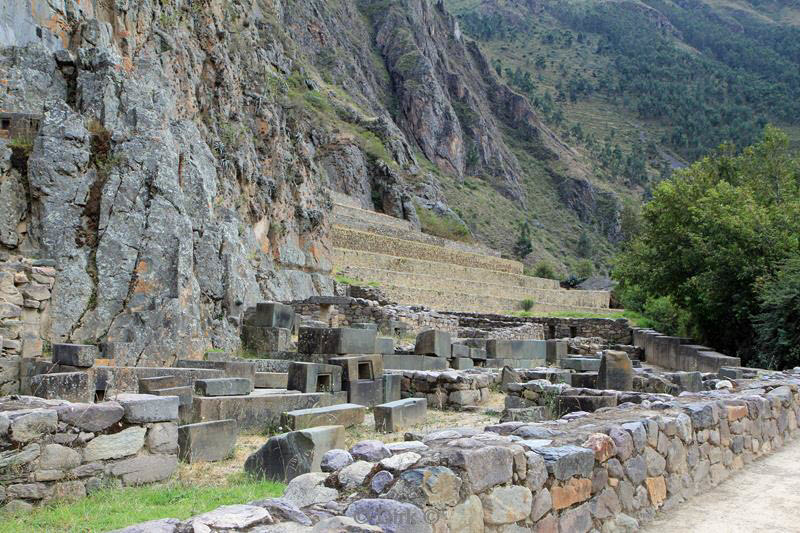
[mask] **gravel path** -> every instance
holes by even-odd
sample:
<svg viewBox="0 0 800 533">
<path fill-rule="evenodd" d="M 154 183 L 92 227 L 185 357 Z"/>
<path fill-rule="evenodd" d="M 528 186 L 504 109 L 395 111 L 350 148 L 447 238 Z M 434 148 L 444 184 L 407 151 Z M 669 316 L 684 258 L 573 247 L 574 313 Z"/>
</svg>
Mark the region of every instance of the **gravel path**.
<svg viewBox="0 0 800 533">
<path fill-rule="evenodd" d="M 778 451 L 747 466 L 707 493 L 693 498 L 670 512 L 657 516 L 656 520 L 642 531 L 649 533 L 669 533 L 706 532 L 711 533 L 800 532 L 800 441 L 796 440 Z"/>
</svg>

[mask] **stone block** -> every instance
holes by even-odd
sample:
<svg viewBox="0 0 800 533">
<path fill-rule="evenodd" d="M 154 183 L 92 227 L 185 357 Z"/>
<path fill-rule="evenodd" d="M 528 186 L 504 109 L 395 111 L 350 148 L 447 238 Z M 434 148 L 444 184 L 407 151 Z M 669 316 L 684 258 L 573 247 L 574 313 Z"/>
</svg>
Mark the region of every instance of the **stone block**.
<svg viewBox="0 0 800 533">
<path fill-rule="evenodd" d="M 488 358 L 526 360 L 533 359 L 540 360 L 543 364 L 546 360 L 547 350 L 547 343 L 543 340 L 512 340 L 490 339 L 486 341 L 486 349 Z"/>
<path fill-rule="evenodd" d="M 470 347 L 462 344 L 455 344 L 455 343 L 451 345 L 451 358 L 469 358 Z"/>
<path fill-rule="evenodd" d="M 487 355 L 485 348 L 470 347 L 470 353 L 469 358 L 475 360 L 487 360 Z"/>
<path fill-rule="evenodd" d="M 292 430 L 298 430 L 322 426 L 341 426 L 348 427 L 363 424 L 366 412 L 366 406 L 348 403 L 330 406 L 297 410 L 282 413 L 281 418 L 281 427 Z"/>
<path fill-rule="evenodd" d="M 276 372 L 256 372 L 255 377 L 254 388 L 277 389 L 288 389 L 288 373 Z"/>
<path fill-rule="evenodd" d="M 322 457 L 328 450 L 344 448 L 345 432 L 343 426 L 324 426 L 286 433 L 272 437 L 257 451 L 247 458 L 244 467 L 245 471 L 257 477 L 280 482 L 287 482 L 302 474 L 321 471 L 320 466 Z"/>
<path fill-rule="evenodd" d="M 86 463 L 110 459 L 120 458 L 136 454 L 144 447 L 146 428 L 139 426 L 133 426 L 114 434 L 102 435 L 96 437 L 88 442 L 83 452 L 83 461 Z"/>
<path fill-rule="evenodd" d="M 294 390 L 305 393 L 320 392 L 337 392 L 342 390 L 342 385 L 343 367 L 336 364 L 327 364 L 296 362 L 292 362 L 289 367 L 287 382 L 287 389 Z"/>
<path fill-rule="evenodd" d="M 679 387 L 681 391 L 698 392 L 704 390 L 702 375 L 700 372 L 676 372 L 665 375 L 667 378 Z"/>
<path fill-rule="evenodd" d="M 374 406 L 374 412 L 375 426 L 377 431 L 386 432 L 395 432 L 408 427 L 424 422 L 427 410 L 427 401 L 423 398 L 409 398 Z"/>
<path fill-rule="evenodd" d="M 315 328 L 301 327 L 299 332 L 298 345 L 298 352 L 306 354 L 373 354 L 376 346 L 376 331 L 364 329 L 342 328 Z"/>
<path fill-rule="evenodd" d="M 556 396 L 556 408 L 558 411 L 558 415 L 562 416 L 567 413 L 579 411 L 592 412 L 603 407 L 617 407 L 617 397 L 609 395 L 605 396 L 596 396 L 580 395 L 578 396 Z"/>
<path fill-rule="evenodd" d="M 179 400 L 179 408 L 191 406 L 193 401 L 194 391 L 193 387 L 189 386 L 183 386 L 177 387 L 159 389 L 149 393 L 156 396 L 177 396 Z"/>
<path fill-rule="evenodd" d="M 295 321 L 295 312 L 292 306 L 276 302 L 264 302 L 257 303 L 254 311 L 248 311 L 245 315 L 243 322 L 244 325 L 251 326 L 277 328 L 293 330 Z"/>
<path fill-rule="evenodd" d="M 342 369 L 342 378 L 343 388 L 347 388 L 347 383 L 352 381 L 380 379 L 383 374 L 383 364 L 384 356 L 377 355 L 360 355 L 330 358 L 328 364 L 340 366 Z"/>
<path fill-rule="evenodd" d="M 626 352 L 610 350 L 605 350 L 602 355 L 598 372 L 597 383 L 597 388 L 605 390 L 608 389 L 612 390 L 629 391 L 633 390 L 633 368 L 629 357 Z"/>
<path fill-rule="evenodd" d="M 377 331 L 378 327 L 376 323 L 368 322 L 355 322 L 357 323 L 352 323 L 350 327 L 356 329 L 362 329 L 373 330 Z"/>
<path fill-rule="evenodd" d="M 124 418 L 127 422 L 137 424 L 142 423 L 168 421 L 173 421 L 178 419 L 179 398 L 176 396 L 167 396 L 161 397 L 153 395 L 143 394 L 134 394 L 125 393 L 116 395 L 113 399 L 117 401 L 124 409 Z"/>
<path fill-rule="evenodd" d="M 579 373 L 575 373 L 571 375 L 571 386 L 578 388 L 588 388 L 595 389 L 600 388 L 597 384 L 597 372 L 583 372 Z"/>
<path fill-rule="evenodd" d="M 124 409 L 119 403 L 112 401 L 97 403 L 86 403 L 62 405 L 56 407 L 59 421 L 69 424 L 87 432 L 99 432 L 104 430 L 121 420 L 124 414 Z"/>
<path fill-rule="evenodd" d="M 551 339 L 546 341 L 546 362 L 549 364 L 557 364 L 562 358 L 567 356 L 567 349 L 568 343 L 565 341 Z"/>
<path fill-rule="evenodd" d="M 25 443 L 40 439 L 44 436 L 56 432 L 58 421 L 57 412 L 53 409 L 34 408 L 6 412 L 3 423 L 12 441 L 19 443 Z"/>
<path fill-rule="evenodd" d="M 467 390 L 459 390 L 448 393 L 448 403 L 456 405 L 461 407 L 478 405 L 481 401 L 481 394 L 479 390 L 473 389 Z"/>
<path fill-rule="evenodd" d="M 383 376 L 383 403 L 401 400 L 401 394 L 402 374 L 389 374 L 385 373 Z"/>
<path fill-rule="evenodd" d="M 181 460 L 190 463 L 201 461 L 219 461 L 232 456 L 239 430 L 237 421 L 232 419 L 213 421 L 183 425 L 178 427 L 178 442 L 179 456 Z"/>
<path fill-rule="evenodd" d="M 593 357 L 566 357 L 561 359 L 560 364 L 561 368 L 565 368 L 573 369 L 579 372 L 593 371 L 596 372 L 600 370 L 601 359 Z"/>
<path fill-rule="evenodd" d="M 594 451 L 589 449 L 571 445 L 566 446 L 537 448 L 533 451 L 542 456 L 544 460 L 548 472 L 554 476 L 557 480 L 567 480 L 574 476 L 578 476 L 587 478 L 591 478 L 595 459 Z"/>
<path fill-rule="evenodd" d="M 256 363 L 253 361 L 211 361 L 189 360 L 177 360 L 176 367 L 181 368 L 204 369 L 221 371 L 224 375 L 219 377 L 235 377 L 246 378 L 254 381 L 256 369 Z M 199 378 L 216 377 L 218 376 L 195 376 Z"/>
<path fill-rule="evenodd" d="M 141 455 L 116 462 L 110 466 L 110 472 L 113 476 L 121 478 L 123 485 L 130 486 L 156 482 L 168 479 L 177 468 L 177 455 L 155 454 L 150 455 Z"/>
<path fill-rule="evenodd" d="M 458 357 L 450 360 L 450 368 L 461 370 L 474 368 L 474 364 L 473 360 L 469 358 L 464 358 Z"/>
<path fill-rule="evenodd" d="M 53 363 L 79 367 L 89 367 L 93 366 L 98 356 L 98 347 L 93 345 L 65 344 L 53 344 L 52 351 L 52 361 Z"/>
<path fill-rule="evenodd" d="M 394 355 L 394 339 L 385 337 L 377 337 L 376 340 L 375 349 L 374 353 L 379 354 Z"/>
<path fill-rule="evenodd" d="M 381 377 L 371 380 L 367 380 L 349 381 L 345 383 L 347 389 L 348 397 L 348 402 L 371 407 L 380 404 L 383 400 L 383 378 Z"/>
<path fill-rule="evenodd" d="M 144 377 L 138 378 L 138 389 L 139 393 L 148 394 L 152 393 L 157 390 L 188 386 L 192 386 L 194 380 L 190 377 L 185 375 L 166 375 L 164 376 Z"/>
<path fill-rule="evenodd" d="M 242 348 L 249 353 L 260 356 L 276 351 L 287 351 L 292 349 L 291 334 L 291 330 L 283 328 L 243 325 L 241 331 Z"/>
<path fill-rule="evenodd" d="M 246 378 L 212 378 L 210 379 L 199 379 L 194 382 L 194 391 L 197 395 L 210 397 L 221 396 L 239 396 L 248 395 L 253 389 L 253 385 L 252 381 Z"/>
<path fill-rule="evenodd" d="M 448 361 L 444 358 L 415 355 L 395 354 L 397 355 L 384 355 L 383 360 L 384 368 L 395 370 L 446 370 L 448 367 Z"/>
<path fill-rule="evenodd" d="M 282 412 L 299 409 L 347 403 L 347 392 L 323 393 L 304 393 L 276 391 L 272 391 L 265 389 L 258 389 L 248 396 L 194 397 L 193 404 L 193 422 L 201 422 L 232 418 L 237 420 L 241 429 L 262 428 L 272 425 L 276 426 L 280 425 L 280 416 Z"/>
<path fill-rule="evenodd" d="M 86 372 L 66 372 L 62 373 L 41 374 L 31 377 L 30 384 L 32 395 L 42 398 L 51 399 L 59 399 L 79 403 L 89 403 L 94 402 L 95 394 L 95 380 Z"/>
<path fill-rule="evenodd" d="M 451 339 L 450 334 L 444 331 L 436 330 L 427 330 L 419 333 L 416 338 L 415 349 L 415 354 L 420 355 L 427 355 L 445 358 L 451 357 Z"/>
<path fill-rule="evenodd" d="M 555 485 L 550 489 L 553 509 L 558 510 L 567 508 L 577 503 L 588 500 L 591 496 L 591 492 L 592 484 L 591 479 L 579 478 L 572 478 L 562 485 Z"/>
</svg>

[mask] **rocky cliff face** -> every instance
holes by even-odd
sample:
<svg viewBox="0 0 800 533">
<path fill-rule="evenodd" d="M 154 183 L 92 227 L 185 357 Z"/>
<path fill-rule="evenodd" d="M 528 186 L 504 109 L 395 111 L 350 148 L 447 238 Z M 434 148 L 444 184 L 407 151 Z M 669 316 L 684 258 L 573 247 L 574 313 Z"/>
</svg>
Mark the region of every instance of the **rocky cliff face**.
<svg viewBox="0 0 800 533">
<path fill-rule="evenodd" d="M 364 206 L 416 222 L 414 201 L 443 204 L 434 173 L 422 169 L 420 157 L 455 177 L 479 175 L 520 206 L 525 206 L 520 165 L 503 141 L 502 127 L 520 131 L 542 160 L 571 157 L 569 150 L 541 125 L 525 100 L 499 82 L 477 46 L 464 40 L 454 19 L 437 3 L 426 0 L 359 2 L 312 0 L 298 2 L 272 0 L 74 1 L 10 0 L 0 7 L 0 110 L 10 118 L 0 143 L 0 243 L 7 253 L 53 258 L 59 271 L 51 302 L 50 341 L 129 341 L 141 364 L 164 364 L 177 357 L 198 356 L 211 346 L 234 350 L 238 345 L 238 317 L 258 300 L 299 298 L 331 291 L 328 232 L 329 188 L 358 198 Z"/>
</svg>

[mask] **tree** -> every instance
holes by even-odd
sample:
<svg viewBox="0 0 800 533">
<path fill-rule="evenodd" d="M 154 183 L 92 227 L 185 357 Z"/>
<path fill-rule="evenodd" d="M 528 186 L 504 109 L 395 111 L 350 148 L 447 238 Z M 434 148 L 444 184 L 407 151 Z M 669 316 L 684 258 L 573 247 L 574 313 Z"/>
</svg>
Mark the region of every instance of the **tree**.
<svg viewBox="0 0 800 533">
<path fill-rule="evenodd" d="M 758 286 L 759 312 L 753 318 L 756 335 L 757 359 L 760 364 L 768 368 L 785 368 L 800 365 L 800 254 L 785 261 L 774 276 L 762 279 Z"/>
<path fill-rule="evenodd" d="M 577 277 L 581 279 L 585 279 L 591 277 L 594 273 L 594 264 L 588 259 L 582 259 L 577 262 L 575 268 L 575 272 Z"/>
<path fill-rule="evenodd" d="M 576 250 L 579 257 L 586 258 L 590 257 L 592 255 L 593 249 L 592 243 L 587 232 L 583 231 L 580 235 L 577 244 L 577 248 Z"/>
<path fill-rule="evenodd" d="M 536 277 L 551 279 L 558 279 L 558 277 L 553 266 L 549 262 L 545 261 L 541 261 L 536 264 L 533 270 L 533 276 Z"/>
<path fill-rule="evenodd" d="M 527 221 L 520 224 L 520 233 L 514 245 L 514 253 L 518 258 L 523 259 L 532 252 L 532 244 L 530 236 L 530 229 Z"/>
<path fill-rule="evenodd" d="M 783 261 L 800 253 L 800 156 L 789 151 L 788 137 L 778 129 L 767 127 L 761 142 L 737 153 L 731 144 L 721 146 L 716 153 L 678 172 L 670 179 L 657 184 L 652 200 L 644 207 L 642 232 L 619 257 L 614 272 L 622 292 L 640 293 L 648 297 L 668 296 L 673 305 L 688 312 L 703 341 L 730 354 L 739 353 L 745 361 L 753 355 L 755 333 L 751 317 L 760 311 L 757 284 L 760 279 L 774 275 Z"/>
</svg>

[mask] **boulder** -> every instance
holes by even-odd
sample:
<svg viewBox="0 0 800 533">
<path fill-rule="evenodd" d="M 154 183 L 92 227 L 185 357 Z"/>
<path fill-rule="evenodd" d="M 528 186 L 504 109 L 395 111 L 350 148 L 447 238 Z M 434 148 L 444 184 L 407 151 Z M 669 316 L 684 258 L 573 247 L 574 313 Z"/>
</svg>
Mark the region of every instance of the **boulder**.
<svg viewBox="0 0 800 533">
<path fill-rule="evenodd" d="M 319 472 L 323 455 L 328 451 L 334 449 L 340 449 L 344 447 L 344 426 L 322 426 L 282 434 L 271 437 L 260 449 L 248 457 L 244 466 L 245 471 L 258 477 L 286 483 L 299 475 L 311 472 Z"/>
</svg>

